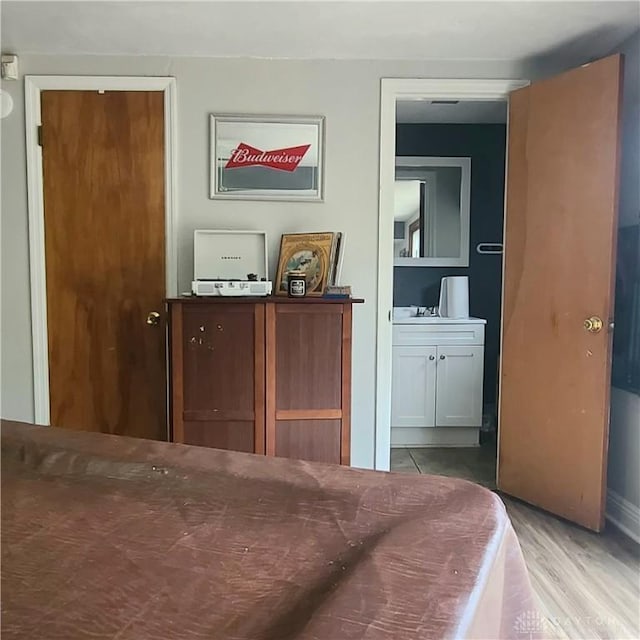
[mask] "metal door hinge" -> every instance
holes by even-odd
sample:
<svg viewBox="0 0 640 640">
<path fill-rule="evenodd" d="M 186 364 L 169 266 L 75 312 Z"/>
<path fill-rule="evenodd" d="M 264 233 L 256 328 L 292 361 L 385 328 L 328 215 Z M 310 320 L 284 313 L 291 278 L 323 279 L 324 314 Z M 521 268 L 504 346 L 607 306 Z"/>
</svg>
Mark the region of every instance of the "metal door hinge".
<svg viewBox="0 0 640 640">
<path fill-rule="evenodd" d="M 38 146 L 42 147 L 43 145 L 43 127 L 42 125 L 38 125 L 37 130 L 37 142 Z"/>
</svg>

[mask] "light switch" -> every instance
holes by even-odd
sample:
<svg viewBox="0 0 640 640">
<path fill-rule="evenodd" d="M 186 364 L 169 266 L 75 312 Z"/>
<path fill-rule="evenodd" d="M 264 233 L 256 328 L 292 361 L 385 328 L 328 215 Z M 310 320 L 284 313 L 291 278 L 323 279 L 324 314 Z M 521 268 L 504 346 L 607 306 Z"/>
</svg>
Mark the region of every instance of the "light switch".
<svg viewBox="0 0 640 640">
<path fill-rule="evenodd" d="M 18 59 L 17 55 L 13 54 L 2 54 L 1 63 L 1 75 L 2 79 L 7 80 L 18 80 Z"/>
</svg>

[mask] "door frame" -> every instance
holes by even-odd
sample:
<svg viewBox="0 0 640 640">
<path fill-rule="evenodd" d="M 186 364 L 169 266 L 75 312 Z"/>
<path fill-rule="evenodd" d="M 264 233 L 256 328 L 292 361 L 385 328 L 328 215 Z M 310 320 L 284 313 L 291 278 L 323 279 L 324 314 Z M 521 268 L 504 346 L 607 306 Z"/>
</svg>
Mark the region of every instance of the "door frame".
<svg viewBox="0 0 640 640">
<path fill-rule="evenodd" d="M 164 95 L 165 208 L 165 249 L 166 253 L 165 282 L 166 293 L 168 297 L 177 295 L 177 245 L 175 234 L 177 227 L 176 213 L 177 209 L 176 86 L 175 77 L 85 76 L 44 76 L 30 75 L 25 77 L 25 113 L 30 276 L 32 341 L 33 349 L 34 423 L 46 426 L 50 426 L 50 405 L 45 247 L 44 228 L 44 194 L 42 150 L 38 143 L 38 127 L 41 123 L 41 91 L 46 90 L 98 91 L 162 91 Z"/>
<path fill-rule="evenodd" d="M 383 78 L 381 82 L 380 105 L 380 155 L 379 178 L 378 247 L 376 356 L 376 380 L 374 462 L 374 469 L 388 471 L 390 466 L 391 428 L 391 390 L 393 279 L 393 216 L 388 214 L 393 208 L 393 195 L 395 175 L 396 121 L 396 100 L 459 100 L 486 101 L 507 100 L 512 91 L 530 85 L 530 80 L 506 79 L 487 79 Z"/>
</svg>

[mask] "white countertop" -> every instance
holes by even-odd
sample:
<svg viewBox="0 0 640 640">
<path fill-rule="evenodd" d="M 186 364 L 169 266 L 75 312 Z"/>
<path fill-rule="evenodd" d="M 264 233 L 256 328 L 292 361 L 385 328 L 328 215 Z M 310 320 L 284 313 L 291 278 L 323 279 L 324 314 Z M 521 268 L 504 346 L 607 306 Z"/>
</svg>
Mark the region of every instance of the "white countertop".
<svg viewBox="0 0 640 640">
<path fill-rule="evenodd" d="M 435 316 L 415 316 L 416 307 L 397 307 L 393 309 L 393 324 L 486 324 L 486 319 L 472 317 L 466 318 L 450 318 Z"/>
</svg>

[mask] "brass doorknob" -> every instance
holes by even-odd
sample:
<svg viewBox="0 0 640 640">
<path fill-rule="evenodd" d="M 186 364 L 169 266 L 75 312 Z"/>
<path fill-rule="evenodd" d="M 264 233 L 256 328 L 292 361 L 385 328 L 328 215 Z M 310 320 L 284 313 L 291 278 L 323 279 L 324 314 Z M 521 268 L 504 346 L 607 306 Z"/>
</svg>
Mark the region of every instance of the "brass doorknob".
<svg viewBox="0 0 640 640">
<path fill-rule="evenodd" d="M 147 315 L 146 322 L 149 325 L 159 325 L 160 321 L 160 315 L 157 311 L 152 311 Z"/>
<path fill-rule="evenodd" d="M 585 319 L 584 324 L 584 329 L 592 333 L 597 333 L 601 331 L 604 325 L 602 319 L 596 316 L 592 316 L 591 318 Z"/>
</svg>

